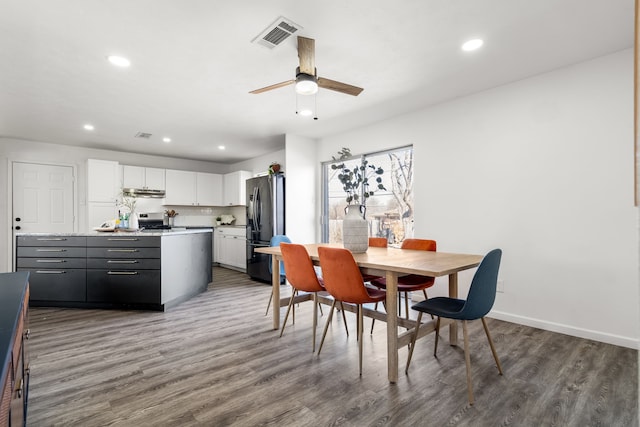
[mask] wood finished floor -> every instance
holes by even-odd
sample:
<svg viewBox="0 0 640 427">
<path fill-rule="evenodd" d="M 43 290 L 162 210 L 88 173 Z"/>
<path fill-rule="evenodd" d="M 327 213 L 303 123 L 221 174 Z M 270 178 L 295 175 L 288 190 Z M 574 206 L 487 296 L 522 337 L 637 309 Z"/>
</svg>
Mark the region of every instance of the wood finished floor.
<svg viewBox="0 0 640 427">
<path fill-rule="evenodd" d="M 638 426 L 637 351 L 490 319 L 488 323 L 506 375 L 498 376 L 480 321 L 473 322 L 470 329 L 475 406 L 468 406 L 463 349 L 447 345 L 447 333 L 434 359 L 432 334 L 418 342 L 408 376 L 404 374 L 407 348 L 400 349 L 401 368 L 397 385 L 388 384 L 386 370 L 385 325 L 378 322 L 373 335 L 365 334 L 363 376 L 359 377 L 354 313 L 346 313 L 351 335 L 346 337 L 340 316 L 335 316 L 320 357 L 311 352 L 311 303 L 299 304 L 294 326 L 290 322 L 282 339 L 271 328 L 271 316 L 264 315 L 270 287 L 250 280 L 247 275 L 216 267 L 213 284 L 208 291 L 164 313 L 153 312 L 32 308 L 30 346 L 32 375 L 29 398 L 28 426 L 473 426 Z M 328 312 L 328 307 L 319 322 L 318 341 Z M 365 319 L 365 331 L 372 320 Z"/>
</svg>

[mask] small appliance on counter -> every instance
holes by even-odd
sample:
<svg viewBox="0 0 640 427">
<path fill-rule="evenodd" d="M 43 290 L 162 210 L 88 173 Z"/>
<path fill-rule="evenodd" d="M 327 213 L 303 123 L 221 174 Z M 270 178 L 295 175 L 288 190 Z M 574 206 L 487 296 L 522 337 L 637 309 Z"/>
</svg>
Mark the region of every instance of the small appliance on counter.
<svg viewBox="0 0 640 427">
<path fill-rule="evenodd" d="M 139 228 L 146 230 L 170 230 L 171 226 L 164 223 L 163 219 L 162 214 L 157 214 L 141 213 L 139 216 Z"/>
</svg>

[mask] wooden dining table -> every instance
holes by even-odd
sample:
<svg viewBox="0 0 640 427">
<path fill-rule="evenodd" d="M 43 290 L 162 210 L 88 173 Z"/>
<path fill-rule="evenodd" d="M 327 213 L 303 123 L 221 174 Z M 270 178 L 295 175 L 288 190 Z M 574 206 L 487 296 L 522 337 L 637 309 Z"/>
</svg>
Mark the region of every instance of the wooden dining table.
<svg viewBox="0 0 640 427">
<path fill-rule="evenodd" d="M 375 319 L 385 321 L 387 325 L 387 343 L 388 377 L 389 382 L 396 383 L 398 379 L 398 349 L 409 344 L 415 327 L 415 321 L 398 316 L 398 296 L 397 287 L 398 277 L 407 274 L 414 274 L 433 277 L 448 276 L 448 295 L 454 298 L 458 298 L 458 272 L 478 266 L 484 256 L 479 255 L 387 248 L 369 247 L 365 253 L 352 254 L 363 273 L 385 276 L 387 288 L 386 297 L 386 313 L 366 308 L 364 314 Z M 254 251 L 272 255 L 272 296 L 274 302 L 272 312 L 274 329 L 280 329 L 280 307 L 288 305 L 288 298 L 280 299 L 280 273 L 279 268 L 282 255 L 279 247 L 263 247 Z M 304 244 L 314 264 L 319 265 L 318 246 L 342 247 L 342 244 Z M 457 326 L 455 322 L 446 322 L 443 318 L 441 325 L 449 324 L 450 345 L 457 345 Z M 420 328 L 419 338 L 435 330 L 435 321 L 427 320 Z M 310 300 L 310 295 L 301 295 L 297 301 Z M 353 307 L 345 304 L 345 310 L 354 311 Z M 322 302 L 330 304 L 332 300 L 320 298 Z M 398 333 L 398 327 L 406 328 L 404 332 Z"/>
</svg>

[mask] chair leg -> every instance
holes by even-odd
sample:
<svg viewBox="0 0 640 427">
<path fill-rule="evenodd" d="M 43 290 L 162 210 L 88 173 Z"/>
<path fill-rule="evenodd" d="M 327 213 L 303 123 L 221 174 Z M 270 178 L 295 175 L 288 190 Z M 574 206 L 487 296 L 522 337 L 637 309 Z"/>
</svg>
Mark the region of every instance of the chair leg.
<svg viewBox="0 0 640 427">
<path fill-rule="evenodd" d="M 317 294 L 315 291 L 313 294 L 314 311 L 313 312 L 313 323 L 312 328 L 313 334 L 312 349 L 312 353 L 315 352 L 316 340 L 317 318 L 318 309 L 319 305 L 317 298 Z"/>
<path fill-rule="evenodd" d="M 268 315 L 269 309 L 272 301 L 273 295 L 273 293 L 271 293 L 269 299 L 265 314 L 265 316 Z"/>
<path fill-rule="evenodd" d="M 501 376 L 503 373 L 501 365 L 491 337 L 484 317 L 481 319 L 487 338 L 489 342 L 492 353 L 498 369 Z"/>
<path fill-rule="evenodd" d="M 358 326 L 358 330 L 359 352 L 359 375 L 362 376 L 362 369 L 363 347 L 363 308 L 362 304 L 357 304 Z"/>
<path fill-rule="evenodd" d="M 409 305 L 408 292 L 404 292 L 405 300 L 405 317 L 408 321 L 409 317 Z"/>
<path fill-rule="evenodd" d="M 372 321 L 371 329 L 370 334 L 374 333 L 373 332 L 374 327 L 375 323 L 375 318 L 373 318 Z M 374 308 L 374 310 L 377 310 L 378 308 L 378 302 L 376 302 Z"/>
<path fill-rule="evenodd" d="M 434 357 L 437 357 L 437 350 L 439 337 L 440 323 L 441 319 L 442 318 L 438 317 L 436 323 L 435 338 L 434 353 Z"/>
<path fill-rule="evenodd" d="M 337 300 L 334 300 L 331 307 L 325 326 L 320 344 L 318 352 L 318 356 L 320 354 L 326 335 L 327 331 L 332 319 L 333 314 L 336 304 Z"/>
<path fill-rule="evenodd" d="M 467 379 L 468 391 L 469 404 L 472 405 L 474 404 L 474 400 L 472 383 L 471 372 L 470 356 L 469 349 L 469 343 L 467 327 L 467 320 L 462 321 L 463 326 L 464 346 L 465 358 Z"/>
<path fill-rule="evenodd" d="M 418 316 L 418 317 L 416 321 L 416 325 L 414 334 L 413 334 L 409 349 L 409 351 L 405 372 L 407 375 L 410 364 L 412 356 L 415 346 L 423 313 L 419 311 Z"/>
<path fill-rule="evenodd" d="M 340 305 L 343 319 L 344 327 L 345 327 L 346 335 L 349 336 L 348 327 L 347 323 L 346 318 L 344 307 L 342 301 L 340 301 Z"/>
<path fill-rule="evenodd" d="M 295 295 L 295 293 L 292 293 L 288 306 L 287 310 L 282 327 L 280 335 L 280 337 L 282 337 L 284 330 L 286 326 L 287 320 L 290 313 L 291 309 L 292 308 Z"/>
<path fill-rule="evenodd" d="M 292 320 L 292 324 L 295 324 L 295 306 L 293 307 Z M 292 297 L 298 295 L 298 290 L 292 287 Z"/>
</svg>

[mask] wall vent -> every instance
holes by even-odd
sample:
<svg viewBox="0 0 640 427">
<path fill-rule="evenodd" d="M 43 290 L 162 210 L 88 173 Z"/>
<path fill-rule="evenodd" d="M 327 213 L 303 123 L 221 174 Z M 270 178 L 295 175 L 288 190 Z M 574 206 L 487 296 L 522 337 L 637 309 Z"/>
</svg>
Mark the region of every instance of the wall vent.
<svg viewBox="0 0 640 427">
<path fill-rule="evenodd" d="M 294 33 L 302 29 L 302 27 L 287 18 L 280 16 L 276 20 L 257 36 L 251 42 L 272 49 L 280 44 Z"/>
<path fill-rule="evenodd" d="M 150 133 L 142 132 L 138 132 L 134 135 L 137 138 L 141 138 L 148 139 L 153 135 Z"/>
</svg>

